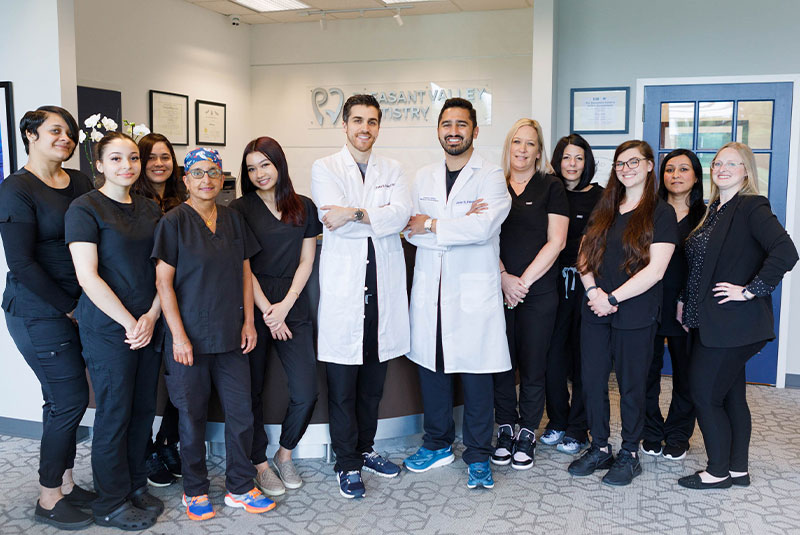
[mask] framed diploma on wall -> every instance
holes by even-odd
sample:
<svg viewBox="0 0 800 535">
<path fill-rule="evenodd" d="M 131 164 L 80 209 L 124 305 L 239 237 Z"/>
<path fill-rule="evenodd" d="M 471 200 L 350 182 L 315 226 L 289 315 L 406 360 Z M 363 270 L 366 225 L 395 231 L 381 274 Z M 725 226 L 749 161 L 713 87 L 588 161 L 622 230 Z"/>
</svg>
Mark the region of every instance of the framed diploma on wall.
<svg viewBox="0 0 800 535">
<path fill-rule="evenodd" d="M 209 145 L 222 146 L 226 145 L 226 104 L 201 100 L 195 100 L 195 107 L 196 131 L 196 141 L 198 145 Z"/>
<path fill-rule="evenodd" d="M 608 87 L 606 88 L 573 88 L 570 92 L 570 132 L 581 134 L 627 134 L 629 130 L 629 105 L 630 87 Z"/>
<path fill-rule="evenodd" d="M 189 145 L 189 129 L 188 109 L 189 99 L 187 95 L 152 90 L 149 91 L 150 102 L 150 128 L 152 132 L 166 136 L 173 145 Z"/>
<path fill-rule="evenodd" d="M 11 81 L 2 81 L 0 84 L 0 111 L 3 115 L 0 121 L 0 181 L 4 180 L 6 177 L 17 170 L 16 153 L 16 128 L 13 104 L 13 86 Z"/>
</svg>

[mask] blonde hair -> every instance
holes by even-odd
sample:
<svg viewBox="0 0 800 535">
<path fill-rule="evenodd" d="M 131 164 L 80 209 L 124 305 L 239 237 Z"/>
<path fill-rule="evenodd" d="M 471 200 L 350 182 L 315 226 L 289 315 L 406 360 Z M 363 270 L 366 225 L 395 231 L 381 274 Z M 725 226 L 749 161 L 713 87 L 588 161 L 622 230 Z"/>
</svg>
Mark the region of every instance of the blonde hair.
<svg viewBox="0 0 800 535">
<path fill-rule="evenodd" d="M 547 157 L 547 152 L 544 145 L 542 129 L 538 121 L 527 118 L 522 118 L 517 120 L 509 131 L 505 139 L 502 156 L 502 168 L 507 182 L 510 178 L 510 159 L 509 155 L 510 151 L 511 143 L 518 130 L 522 127 L 529 126 L 535 130 L 539 147 L 540 154 L 535 163 L 535 173 L 545 172 L 553 175 L 554 171 Z"/>
</svg>

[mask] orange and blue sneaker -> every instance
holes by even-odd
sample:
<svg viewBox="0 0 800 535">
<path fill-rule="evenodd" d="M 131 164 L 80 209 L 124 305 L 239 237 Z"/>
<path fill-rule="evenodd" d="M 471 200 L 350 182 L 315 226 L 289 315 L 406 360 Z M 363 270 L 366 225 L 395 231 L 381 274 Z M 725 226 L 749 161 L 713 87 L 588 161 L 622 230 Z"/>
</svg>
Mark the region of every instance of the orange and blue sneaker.
<svg viewBox="0 0 800 535">
<path fill-rule="evenodd" d="M 215 513 L 207 494 L 189 497 L 184 494 L 182 500 L 183 505 L 186 506 L 186 512 L 188 517 L 192 520 L 200 521 L 201 520 L 206 520 L 214 517 Z"/>
<path fill-rule="evenodd" d="M 250 513 L 263 513 L 275 508 L 276 504 L 274 501 L 264 496 L 255 486 L 251 491 L 243 494 L 234 494 L 229 492 L 224 499 L 226 505 L 238 508 L 243 508 Z"/>
</svg>

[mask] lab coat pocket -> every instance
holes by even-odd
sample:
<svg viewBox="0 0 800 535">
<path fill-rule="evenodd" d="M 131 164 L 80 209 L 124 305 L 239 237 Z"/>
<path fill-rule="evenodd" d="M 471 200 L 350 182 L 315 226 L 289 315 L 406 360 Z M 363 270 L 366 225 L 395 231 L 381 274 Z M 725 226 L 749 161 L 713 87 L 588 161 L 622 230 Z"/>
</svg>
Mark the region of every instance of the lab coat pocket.
<svg viewBox="0 0 800 535">
<path fill-rule="evenodd" d="M 494 306 L 499 306 L 500 294 L 498 290 L 497 275 L 490 273 L 468 273 L 460 275 L 460 302 L 462 311 L 472 313 L 482 310 L 488 313 Z"/>
<path fill-rule="evenodd" d="M 419 308 L 423 307 L 426 301 L 426 274 L 421 270 L 415 269 L 413 275 L 413 279 L 411 295 L 411 304 L 412 308 Z"/>
</svg>

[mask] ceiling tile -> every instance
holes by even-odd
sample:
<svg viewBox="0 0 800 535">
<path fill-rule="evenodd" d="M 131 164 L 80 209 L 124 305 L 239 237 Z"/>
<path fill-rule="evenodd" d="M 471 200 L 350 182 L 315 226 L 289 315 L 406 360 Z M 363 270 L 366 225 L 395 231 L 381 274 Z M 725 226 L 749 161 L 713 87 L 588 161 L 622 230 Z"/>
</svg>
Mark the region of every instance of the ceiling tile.
<svg viewBox="0 0 800 535">
<path fill-rule="evenodd" d="M 382 7 L 383 5 L 380 1 L 376 0 L 302 0 L 307 4 L 311 6 L 315 9 L 331 10 L 342 9 L 354 9 L 367 8 Z"/>
<path fill-rule="evenodd" d="M 255 14 L 256 12 L 233 2 L 227 1 L 211 1 L 196 4 L 197 6 L 209 9 L 225 15 L 232 15 L 230 14 L 242 15 Z"/>
<path fill-rule="evenodd" d="M 459 8 L 450 1 L 439 0 L 441 1 L 424 2 L 420 3 L 406 4 L 413 7 L 409 9 L 404 9 L 400 10 L 401 16 L 412 15 L 437 14 L 444 13 L 458 12 Z M 371 12 L 365 12 L 365 17 L 376 17 L 393 16 L 395 13 L 394 9 L 385 11 Z"/>
<path fill-rule="evenodd" d="M 271 23 L 276 22 L 265 15 L 259 14 L 251 14 L 249 15 L 241 15 L 240 19 L 242 23 L 253 24 L 260 24 Z"/>
<path fill-rule="evenodd" d="M 467 11 L 495 10 L 527 8 L 530 7 L 526 1 L 527 0 L 450 0 L 462 10 Z"/>
</svg>

